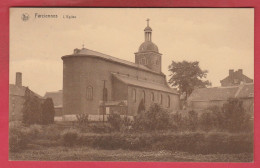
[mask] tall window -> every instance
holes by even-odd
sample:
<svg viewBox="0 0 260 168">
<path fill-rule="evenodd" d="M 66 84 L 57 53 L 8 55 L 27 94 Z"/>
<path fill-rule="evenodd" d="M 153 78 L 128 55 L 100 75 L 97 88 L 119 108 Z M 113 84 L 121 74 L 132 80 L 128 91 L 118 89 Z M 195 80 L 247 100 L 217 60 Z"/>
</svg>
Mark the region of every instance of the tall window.
<svg viewBox="0 0 260 168">
<path fill-rule="evenodd" d="M 155 93 L 151 92 L 151 101 L 154 102 L 154 94 Z"/>
<path fill-rule="evenodd" d="M 136 102 L 136 89 L 133 89 L 133 101 Z"/>
<path fill-rule="evenodd" d="M 170 105 L 170 96 L 168 94 L 167 106 L 169 109 Z"/>
<path fill-rule="evenodd" d="M 86 90 L 86 96 L 87 100 L 92 100 L 93 98 L 93 87 L 92 86 L 88 86 Z"/>
<path fill-rule="evenodd" d="M 143 89 L 142 94 L 142 98 L 145 104 L 145 91 Z"/>
<path fill-rule="evenodd" d="M 162 103 L 162 101 L 163 97 L 161 93 L 159 96 L 159 101 L 158 101 L 161 105 Z"/>
</svg>

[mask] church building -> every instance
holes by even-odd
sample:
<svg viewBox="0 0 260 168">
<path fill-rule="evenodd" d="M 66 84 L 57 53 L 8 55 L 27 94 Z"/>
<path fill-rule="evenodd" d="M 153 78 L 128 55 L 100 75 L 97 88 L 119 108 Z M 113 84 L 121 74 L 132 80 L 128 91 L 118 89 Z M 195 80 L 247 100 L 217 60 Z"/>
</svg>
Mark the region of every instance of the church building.
<svg viewBox="0 0 260 168">
<path fill-rule="evenodd" d="M 140 45 L 139 49 L 135 54 L 135 61 L 134 63 L 85 48 L 79 49 L 74 49 L 73 54 L 63 56 L 63 109 L 62 111 L 64 120 L 71 120 L 75 119 L 77 114 L 88 114 L 90 120 L 100 120 L 109 114 L 114 113 L 118 113 L 121 115 L 136 116 L 141 102 L 144 104 L 146 111 L 154 103 L 160 104 L 164 108 L 168 109 L 169 113 L 179 109 L 179 95 L 176 90 L 169 87 L 166 80 L 166 76 L 161 70 L 162 55 L 159 51 L 157 45 L 152 42 L 152 30 L 147 20 L 147 26 L 144 30 L 145 37 L 144 42 Z"/>
</svg>

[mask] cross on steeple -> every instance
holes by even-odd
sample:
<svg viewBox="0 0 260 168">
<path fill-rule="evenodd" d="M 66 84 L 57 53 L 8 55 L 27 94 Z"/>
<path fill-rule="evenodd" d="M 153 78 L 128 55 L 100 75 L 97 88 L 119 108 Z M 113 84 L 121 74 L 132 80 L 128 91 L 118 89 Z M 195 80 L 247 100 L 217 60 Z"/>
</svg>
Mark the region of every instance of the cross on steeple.
<svg viewBox="0 0 260 168">
<path fill-rule="evenodd" d="M 149 23 L 150 19 L 149 18 L 145 21 L 147 21 L 147 26 L 149 26 Z"/>
<path fill-rule="evenodd" d="M 82 48 L 86 47 L 85 46 L 83 42 Z"/>
</svg>

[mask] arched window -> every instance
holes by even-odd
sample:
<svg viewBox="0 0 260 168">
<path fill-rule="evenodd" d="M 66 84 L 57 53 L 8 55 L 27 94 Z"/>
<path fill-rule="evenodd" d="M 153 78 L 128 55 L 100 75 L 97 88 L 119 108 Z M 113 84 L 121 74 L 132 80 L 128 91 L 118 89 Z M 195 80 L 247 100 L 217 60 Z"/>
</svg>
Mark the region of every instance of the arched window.
<svg viewBox="0 0 260 168">
<path fill-rule="evenodd" d="M 154 102 L 154 94 L 155 93 L 151 92 L 151 101 Z"/>
<path fill-rule="evenodd" d="M 136 89 L 133 89 L 133 101 L 136 102 Z"/>
<path fill-rule="evenodd" d="M 161 105 L 162 103 L 163 97 L 161 93 L 159 96 L 159 101 L 158 101 Z"/>
<path fill-rule="evenodd" d="M 86 96 L 87 100 L 92 100 L 93 98 L 93 87 L 92 86 L 88 86 L 86 90 Z"/>
<path fill-rule="evenodd" d="M 142 94 L 142 98 L 145 104 L 145 91 L 143 89 Z"/>
<path fill-rule="evenodd" d="M 170 96 L 168 94 L 167 106 L 169 109 L 170 105 Z"/>
</svg>

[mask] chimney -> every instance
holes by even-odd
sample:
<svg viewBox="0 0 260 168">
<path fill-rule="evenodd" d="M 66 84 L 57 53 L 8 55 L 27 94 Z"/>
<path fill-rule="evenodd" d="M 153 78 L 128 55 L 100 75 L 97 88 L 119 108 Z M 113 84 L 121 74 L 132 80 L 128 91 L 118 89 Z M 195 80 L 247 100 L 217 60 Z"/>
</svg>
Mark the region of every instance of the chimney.
<svg viewBox="0 0 260 168">
<path fill-rule="evenodd" d="M 16 86 L 20 86 L 21 88 L 22 84 L 22 73 L 20 72 L 16 72 L 16 79 L 15 84 Z"/>
<path fill-rule="evenodd" d="M 229 76 L 232 76 L 234 72 L 234 69 L 230 69 L 229 72 Z"/>
<path fill-rule="evenodd" d="M 243 73 L 243 70 L 242 69 L 238 69 L 239 76 L 240 75 L 244 74 Z"/>
</svg>

